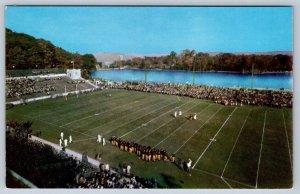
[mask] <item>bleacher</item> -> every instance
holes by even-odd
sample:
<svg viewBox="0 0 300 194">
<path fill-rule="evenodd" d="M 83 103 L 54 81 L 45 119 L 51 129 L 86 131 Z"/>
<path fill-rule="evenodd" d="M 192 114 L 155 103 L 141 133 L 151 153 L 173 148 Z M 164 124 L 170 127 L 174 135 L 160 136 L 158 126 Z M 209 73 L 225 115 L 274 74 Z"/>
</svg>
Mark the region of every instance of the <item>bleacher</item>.
<svg viewBox="0 0 300 194">
<path fill-rule="evenodd" d="M 6 78 L 6 101 L 11 102 L 16 101 L 22 99 L 27 99 L 39 97 L 65 93 L 65 86 L 66 88 L 66 92 L 72 92 L 76 91 L 76 84 L 77 86 L 77 91 L 96 88 L 85 80 L 81 79 L 82 80 L 73 80 L 66 76 L 55 76 L 51 77 L 51 76 L 40 77 L 36 77 L 24 78 Z"/>
</svg>

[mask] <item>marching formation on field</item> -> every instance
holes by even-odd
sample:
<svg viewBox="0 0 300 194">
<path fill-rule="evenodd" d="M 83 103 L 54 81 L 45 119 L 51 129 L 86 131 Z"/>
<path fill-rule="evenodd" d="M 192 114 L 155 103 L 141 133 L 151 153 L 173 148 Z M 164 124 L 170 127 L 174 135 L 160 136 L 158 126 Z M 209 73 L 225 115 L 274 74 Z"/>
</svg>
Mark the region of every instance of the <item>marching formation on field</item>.
<svg viewBox="0 0 300 194">
<path fill-rule="evenodd" d="M 141 159 L 147 161 L 161 161 L 161 160 L 166 162 L 167 161 L 175 162 L 175 154 L 172 154 L 169 158 L 169 156 L 166 150 L 155 148 L 153 148 L 150 146 L 141 145 L 137 143 L 132 142 L 128 142 L 116 137 L 112 137 L 110 140 L 111 144 L 114 146 L 118 147 L 121 151 L 125 151 L 130 153 L 134 153 Z"/>
</svg>

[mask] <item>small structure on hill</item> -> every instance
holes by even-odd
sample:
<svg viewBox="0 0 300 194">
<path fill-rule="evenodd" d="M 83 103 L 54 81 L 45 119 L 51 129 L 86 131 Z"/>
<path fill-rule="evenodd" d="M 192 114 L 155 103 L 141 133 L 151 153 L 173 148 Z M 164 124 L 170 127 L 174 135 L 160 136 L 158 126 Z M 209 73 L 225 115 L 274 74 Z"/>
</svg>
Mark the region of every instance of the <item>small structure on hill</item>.
<svg viewBox="0 0 300 194">
<path fill-rule="evenodd" d="M 81 69 L 67 69 L 67 76 L 71 78 L 72 79 L 82 79 L 81 74 Z"/>
</svg>

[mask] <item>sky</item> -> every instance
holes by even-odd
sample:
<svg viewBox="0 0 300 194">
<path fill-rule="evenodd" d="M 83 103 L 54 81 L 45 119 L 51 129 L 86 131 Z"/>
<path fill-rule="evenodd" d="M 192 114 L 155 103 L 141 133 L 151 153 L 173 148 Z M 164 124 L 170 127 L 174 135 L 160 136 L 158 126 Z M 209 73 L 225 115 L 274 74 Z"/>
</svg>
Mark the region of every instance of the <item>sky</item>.
<svg viewBox="0 0 300 194">
<path fill-rule="evenodd" d="M 173 51 L 180 53 L 183 49 L 195 50 L 199 52 L 258 52 L 281 51 L 293 51 L 293 7 L 124 7 L 50 6 L 7 6 L 5 14 L 5 26 L 13 31 L 28 34 L 37 38 L 42 38 L 51 41 L 53 44 L 71 52 L 77 52 L 81 54 L 113 53 L 167 54 Z"/>
</svg>

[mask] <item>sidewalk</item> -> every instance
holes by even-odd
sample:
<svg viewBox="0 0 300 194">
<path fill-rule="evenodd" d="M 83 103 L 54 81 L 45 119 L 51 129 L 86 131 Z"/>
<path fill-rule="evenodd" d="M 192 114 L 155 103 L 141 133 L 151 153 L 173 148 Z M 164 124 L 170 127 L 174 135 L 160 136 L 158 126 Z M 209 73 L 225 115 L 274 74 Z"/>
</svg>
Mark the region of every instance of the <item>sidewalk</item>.
<svg viewBox="0 0 300 194">
<path fill-rule="evenodd" d="M 33 141 L 37 141 L 48 145 L 54 148 L 55 150 L 60 151 L 63 149 L 57 144 L 55 144 L 46 140 L 42 139 L 32 135 L 31 138 Z M 75 157 L 79 160 L 83 159 L 82 158 L 82 154 L 75 151 L 71 150 L 67 148 L 66 147 L 65 153 L 69 156 L 74 158 Z M 99 161 L 92 158 L 88 157 L 88 162 L 93 165 L 97 167 L 99 167 L 100 163 Z"/>
</svg>

